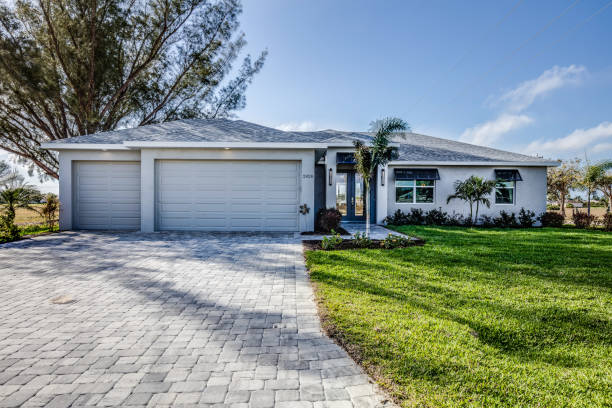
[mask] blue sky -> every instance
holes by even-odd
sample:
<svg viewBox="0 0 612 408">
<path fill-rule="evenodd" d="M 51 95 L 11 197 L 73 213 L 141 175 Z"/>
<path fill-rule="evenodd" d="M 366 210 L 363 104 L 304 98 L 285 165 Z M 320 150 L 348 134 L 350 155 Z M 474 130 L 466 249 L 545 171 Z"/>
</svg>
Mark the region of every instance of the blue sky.
<svg viewBox="0 0 612 408">
<path fill-rule="evenodd" d="M 589 20 L 592 15 L 608 4 L 610 0 L 554 1 L 398 1 L 326 1 L 246 0 L 241 26 L 247 35 L 249 53 L 268 48 L 269 59 L 247 93 L 247 108 L 238 115 L 243 119 L 281 128 L 365 130 L 371 120 L 388 115 L 397 115 L 408 121 L 415 132 L 478 143 L 483 145 L 557 158 L 584 157 L 585 149 L 590 158 L 612 156 L 612 111 L 612 5 Z"/>
<path fill-rule="evenodd" d="M 247 108 L 237 114 L 241 119 L 284 129 L 309 130 L 316 129 L 367 130 L 369 121 L 392 114 L 407 120 L 416 132 L 553 158 L 588 157 L 593 160 L 612 156 L 612 4 L 609 0 L 505 0 L 468 2 L 425 0 L 403 1 L 245 0 L 241 29 L 247 34 L 247 52 L 254 54 L 268 48 L 269 56 L 264 67 L 247 92 Z M 45 183 L 45 190 L 56 191 L 56 183 Z"/>
</svg>

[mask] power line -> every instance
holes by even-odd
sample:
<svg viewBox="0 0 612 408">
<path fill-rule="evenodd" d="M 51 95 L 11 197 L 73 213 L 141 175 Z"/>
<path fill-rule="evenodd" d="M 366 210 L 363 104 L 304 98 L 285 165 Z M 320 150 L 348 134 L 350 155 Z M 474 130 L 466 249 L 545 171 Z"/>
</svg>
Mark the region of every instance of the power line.
<svg viewBox="0 0 612 408">
<path fill-rule="evenodd" d="M 485 38 L 489 36 L 507 20 L 519 7 L 525 0 L 518 0 L 510 10 L 496 22 L 496 24 L 483 34 L 481 38 Z M 469 55 L 483 42 L 477 42 L 474 46 L 470 47 L 448 70 L 445 75 L 447 75 L 454 71 L 465 59 Z M 410 110 L 413 110 L 426 96 L 428 92 L 424 92 L 413 104 Z M 432 82 L 429 87 L 430 88 L 436 86 L 440 81 L 441 76 L 437 76 Z"/>
<path fill-rule="evenodd" d="M 573 3 L 549 21 L 537 32 L 508 54 L 503 57 L 494 65 L 482 75 L 478 79 L 478 80 L 471 83 L 462 88 L 460 92 L 447 103 L 450 104 L 457 100 L 463 93 L 477 84 L 480 83 L 510 58 L 525 47 L 525 46 L 548 30 L 553 24 L 578 4 L 582 0 L 575 0 Z"/>
</svg>

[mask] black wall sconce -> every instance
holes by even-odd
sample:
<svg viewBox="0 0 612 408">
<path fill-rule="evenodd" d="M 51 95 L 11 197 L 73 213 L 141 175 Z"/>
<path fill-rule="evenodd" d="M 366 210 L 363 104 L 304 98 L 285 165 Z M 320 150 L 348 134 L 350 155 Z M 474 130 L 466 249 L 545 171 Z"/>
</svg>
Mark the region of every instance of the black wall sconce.
<svg viewBox="0 0 612 408">
<path fill-rule="evenodd" d="M 331 168 L 329 168 L 329 172 L 327 173 L 329 173 L 328 177 L 329 181 L 329 186 L 332 186 L 333 180 L 333 169 Z"/>
<path fill-rule="evenodd" d="M 381 169 L 381 186 L 385 186 L 385 169 Z"/>
</svg>

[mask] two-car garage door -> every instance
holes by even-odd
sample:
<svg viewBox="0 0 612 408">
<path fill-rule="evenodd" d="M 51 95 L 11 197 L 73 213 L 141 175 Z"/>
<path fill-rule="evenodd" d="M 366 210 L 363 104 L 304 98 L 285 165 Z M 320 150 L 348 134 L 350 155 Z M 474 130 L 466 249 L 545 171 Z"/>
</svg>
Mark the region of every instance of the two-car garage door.
<svg viewBox="0 0 612 408">
<path fill-rule="evenodd" d="M 295 161 L 229 161 L 207 160 L 161 160 L 156 163 L 156 224 L 158 230 L 254 231 L 298 231 L 299 181 L 299 163 Z"/>
</svg>

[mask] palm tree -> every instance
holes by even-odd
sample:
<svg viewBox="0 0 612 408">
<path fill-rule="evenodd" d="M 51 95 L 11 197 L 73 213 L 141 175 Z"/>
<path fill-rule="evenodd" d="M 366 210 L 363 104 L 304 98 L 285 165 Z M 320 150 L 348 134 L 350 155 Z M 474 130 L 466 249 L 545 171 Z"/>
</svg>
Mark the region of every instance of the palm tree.
<svg viewBox="0 0 612 408">
<path fill-rule="evenodd" d="M 370 185 L 372 178 L 375 174 L 377 168 L 384 166 L 397 155 L 397 148 L 389 146 L 392 135 L 404 131 L 409 130 L 409 126 L 404 120 L 393 117 L 388 117 L 371 123 L 371 131 L 375 133 L 370 145 L 366 145 L 363 141 L 358 140 L 354 142 L 355 152 L 356 170 L 363 178 L 366 195 L 365 199 L 366 205 L 366 236 L 370 236 Z"/>
<path fill-rule="evenodd" d="M 38 191 L 33 187 L 27 184 L 20 183 L 18 184 L 9 185 L 0 192 L 0 202 L 4 207 L 5 213 L 0 216 L 0 227 L 2 231 L 9 239 L 13 240 L 19 238 L 19 229 L 14 223 L 17 208 L 26 208 L 31 209 L 30 204 L 38 194 Z"/>
<path fill-rule="evenodd" d="M 454 185 L 455 193 L 447 197 L 447 204 L 454 199 L 460 199 L 468 202 L 470 206 L 470 220 L 473 224 L 477 223 L 480 202 L 490 208 L 491 203 L 488 197 L 491 193 L 496 184 L 496 180 L 486 180 L 480 177 L 474 176 L 470 176 L 469 178 L 463 181 L 457 180 Z M 473 204 L 476 203 L 476 211 L 473 217 Z"/>
</svg>

